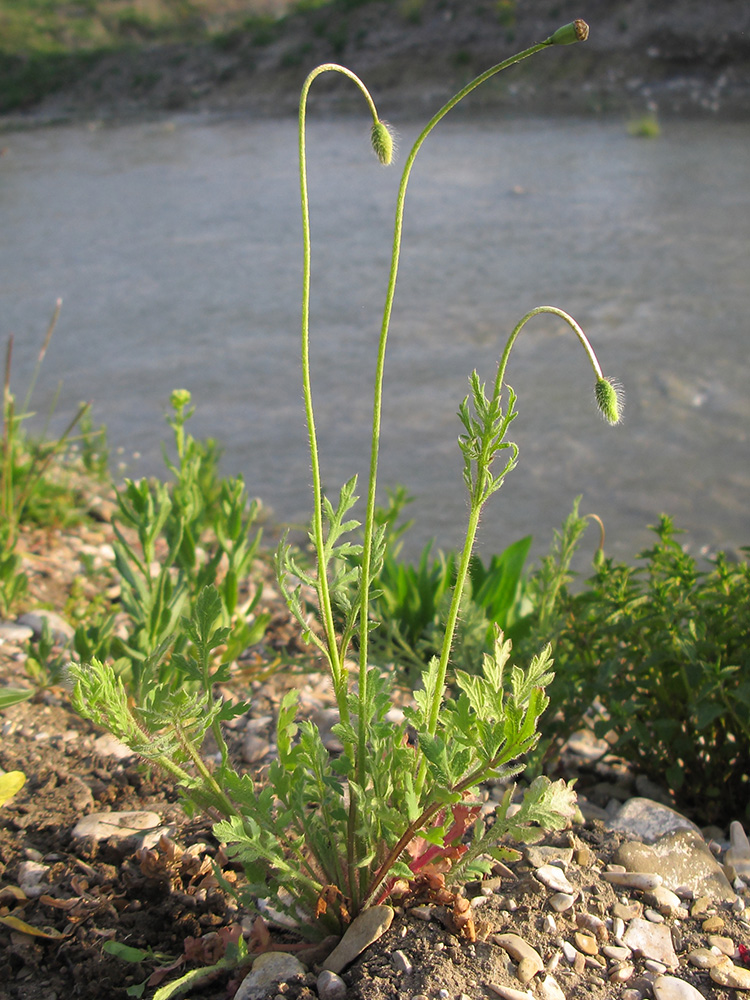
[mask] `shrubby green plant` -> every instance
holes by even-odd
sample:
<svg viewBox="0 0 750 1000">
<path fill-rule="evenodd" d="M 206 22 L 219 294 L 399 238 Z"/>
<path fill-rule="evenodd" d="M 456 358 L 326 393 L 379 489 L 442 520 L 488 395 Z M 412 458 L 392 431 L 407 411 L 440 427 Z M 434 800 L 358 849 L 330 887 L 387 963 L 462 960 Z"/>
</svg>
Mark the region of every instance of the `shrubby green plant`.
<svg viewBox="0 0 750 1000">
<path fill-rule="evenodd" d="M 311 72 L 302 89 L 299 124 L 300 182 L 303 217 L 302 375 L 313 479 L 313 519 L 310 534 L 316 569 L 305 566 L 284 539 L 277 552 L 277 574 L 304 635 L 327 663 L 340 720 L 333 728 L 344 750 L 332 759 L 313 723 L 298 720 L 295 690 L 283 696 L 277 722 L 278 757 L 261 783 L 232 769 L 220 724 L 246 707 L 224 704 L 212 688 L 227 675 L 215 656 L 228 637 L 216 588 L 204 587 L 192 615 L 181 618 L 181 654 L 170 664 L 191 684 L 173 684 L 168 673 L 154 674 L 135 699 L 114 668 L 98 662 L 73 668 L 76 707 L 176 778 L 190 804 L 222 816 L 214 832 L 244 867 L 247 883 L 240 897 L 249 904 L 261 896 L 297 921 L 302 934 L 319 935 L 341 927 L 364 908 L 388 897 L 395 879 L 412 877 L 440 860 L 454 880 L 480 874 L 510 850 L 501 840 L 537 840 L 545 829 L 565 827 L 574 813 L 575 792 L 563 781 L 552 783 L 542 776 L 532 783 L 517 814 L 510 816 L 511 788 L 496 812 L 493 825 L 487 829 L 479 818 L 478 786 L 488 778 L 510 779 L 524 768 L 520 759 L 537 745 L 539 719 L 548 702 L 545 689 L 553 677 L 548 644 L 523 668 L 511 664 L 511 643 L 498 631 L 480 670 L 453 672 L 454 697 L 447 690 L 448 669 L 481 511 L 515 464 L 518 448 L 505 438 L 515 416 L 515 395 L 504 381 L 511 348 L 527 321 L 548 312 L 565 321 L 577 336 L 593 366 L 596 404 L 611 424 L 619 420 L 620 399 L 614 383 L 605 377 L 583 331 L 567 313 L 547 305 L 528 312 L 511 333 L 489 389 L 475 371 L 469 379 L 469 392 L 459 407 L 463 476 L 469 498 L 469 521 L 444 622 L 439 654 L 431 658 L 403 722 L 390 716 L 394 675 L 373 667 L 370 657 L 374 583 L 383 565 L 385 524 L 376 525 L 376 496 L 385 351 L 397 278 L 406 187 L 418 151 L 435 126 L 461 99 L 494 74 L 548 46 L 585 39 L 588 28 L 580 20 L 477 77 L 442 108 L 424 127 L 406 161 L 397 198 L 392 256 L 375 373 L 370 465 L 363 532 L 351 512 L 356 501 L 357 476 L 345 483 L 335 501 L 323 494 L 310 374 L 309 336 L 311 251 L 306 168 L 306 105 L 311 84 L 324 72 L 342 73 L 359 88 L 372 115 L 372 146 L 383 164 L 392 160 L 393 138 L 363 83 L 348 68 L 326 63 Z M 211 731 L 220 761 L 210 768 L 201 755 L 202 742 Z M 311 621 L 304 598 L 306 587 L 317 594 L 318 620 Z"/>
<path fill-rule="evenodd" d="M 656 543 L 639 555 L 640 565 L 630 566 L 596 553 L 593 575 L 583 590 L 571 590 L 570 558 L 586 525 L 575 509 L 562 528 L 557 553 L 531 582 L 536 614 L 528 643 L 531 647 L 543 636 L 554 641 L 558 674 L 548 690 L 552 703 L 545 731 L 547 759 L 552 761 L 566 739 L 585 722 L 642 773 L 669 787 L 681 808 L 694 811 L 701 822 L 750 818 L 750 565 L 746 555 L 735 563 L 720 553 L 705 570 L 679 544 L 671 518 L 663 515 L 654 529 Z M 601 707 L 598 714 L 591 712 L 592 704 Z"/>
<path fill-rule="evenodd" d="M 224 656 L 228 663 L 247 647 L 261 640 L 270 619 L 268 613 L 254 613 L 261 596 L 260 587 L 245 603 L 240 603 L 240 582 L 248 576 L 263 534 L 259 528 L 251 539 L 250 534 L 261 512 L 257 500 L 249 501 L 242 477 L 222 478 L 218 470 L 219 452 L 214 440 L 199 441 L 186 431 L 186 424 L 194 412 L 188 390 L 175 390 L 171 396 L 172 414 L 167 421 L 173 432 L 176 458 L 171 460 L 165 448 L 164 459 L 172 481 L 127 479 L 117 493 L 117 511 L 113 519 L 115 563 L 121 586 L 119 610 L 126 615 L 125 629 L 114 630 L 114 613 L 97 622 L 79 625 L 73 644 L 82 662 L 95 658 L 114 660 L 114 669 L 125 674 L 136 700 L 157 680 L 179 685 L 183 679 L 175 665 L 189 642 L 180 625 L 183 615 L 189 617 L 203 588 L 214 584 L 220 601 L 222 625 L 227 627 Z"/>
</svg>

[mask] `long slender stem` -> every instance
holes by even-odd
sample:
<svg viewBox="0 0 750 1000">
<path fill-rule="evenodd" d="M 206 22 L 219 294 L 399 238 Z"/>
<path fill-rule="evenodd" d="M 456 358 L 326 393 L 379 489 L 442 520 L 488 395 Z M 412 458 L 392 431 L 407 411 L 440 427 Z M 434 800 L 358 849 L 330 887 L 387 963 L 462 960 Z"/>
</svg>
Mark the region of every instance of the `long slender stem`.
<svg viewBox="0 0 750 1000">
<path fill-rule="evenodd" d="M 308 429 L 314 499 L 313 522 L 313 535 L 318 558 L 318 573 L 317 586 L 321 612 L 326 635 L 327 650 L 338 708 L 342 721 L 348 722 L 349 718 L 344 670 L 335 635 L 335 626 L 324 557 L 323 505 L 319 453 L 315 424 L 311 385 L 309 344 L 311 254 L 310 219 L 306 151 L 306 115 L 309 90 L 314 80 L 323 73 L 328 71 L 340 73 L 353 81 L 363 94 L 374 120 L 378 120 L 377 111 L 368 90 L 359 78 L 345 67 L 331 62 L 317 67 L 307 76 L 302 89 L 299 108 L 299 160 L 303 234 L 303 278 L 301 332 L 301 352 L 304 402 Z"/>
<path fill-rule="evenodd" d="M 463 88 L 433 116 L 418 136 L 405 163 L 397 197 L 391 264 L 385 300 L 375 374 L 369 480 L 361 570 L 361 585 L 359 687 L 360 705 L 366 701 L 368 682 L 368 617 L 371 576 L 380 433 L 382 417 L 382 400 L 385 356 L 400 259 L 406 190 L 414 162 L 421 147 L 432 130 L 462 99 L 487 80 L 499 72 L 531 56 L 550 44 L 549 38 L 499 63 L 482 73 Z M 360 711 L 358 757 L 363 773 L 367 722 Z"/>
</svg>

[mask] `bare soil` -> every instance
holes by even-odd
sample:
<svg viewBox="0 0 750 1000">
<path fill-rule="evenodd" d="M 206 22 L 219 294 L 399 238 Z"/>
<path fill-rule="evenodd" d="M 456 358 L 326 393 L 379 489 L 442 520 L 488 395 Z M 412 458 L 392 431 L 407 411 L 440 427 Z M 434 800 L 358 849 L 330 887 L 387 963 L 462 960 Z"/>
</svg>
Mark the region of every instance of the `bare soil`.
<svg viewBox="0 0 750 1000">
<path fill-rule="evenodd" d="M 0 997 L 10 1000 L 96 1000 L 125 997 L 127 988 L 151 980 L 144 995 L 151 996 L 163 967 L 163 983 L 190 969 L 215 962 L 231 935 L 244 933 L 252 950 L 291 949 L 311 971 L 268 992 L 268 999 L 315 1000 L 316 967 L 327 951 L 313 950 L 286 931 L 259 923 L 218 885 L 211 862 L 217 863 L 228 879 L 235 878 L 205 817 L 187 818 L 173 786 L 132 759 L 111 757 L 96 740 L 102 735 L 72 711 L 64 688 L 53 688 L 6 710 L 0 717 L 0 768 L 25 772 L 28 784 L 0 810 Z M 579 969 L 560 959 L 562 941 L 574 941 L 586 913 L 605 919 L 616 899 L 612 887 L 599 876 L 621 838 L 606 831 L 599 819 L 591 819 L 546 842 L 575 848 L 575 860 L 565 871 L 581 896 L 574 912 L 552 914 L 549 895 L 523 859 L 500 869 L 481 905 L 475 908 L 476 940 L 468 940 L 452 922 L 450 910 L 438 905 L 428 913 L 399 909 L 390 930 L 343 973 L 350 1000 L 394 1000 L 419 996 L 475 1000 L 496 996 L 491 986 L 521 987 L 505 952 L 492 941 L 492 933 L 519 933 L 550 965 L 567 998 L 610 1000 L 633 988 L 648 998 L 655 974 L 643 958 L 633 958 L 635 968 L 627 982 L 611 982 L 596 960 Z M 111 526 L 88 522 L 74 530 L 27 533 L 23 538 L 34 599 L 70 614 L 70 595 L 106 586 L 107 574 L 88 579 L 81 574 L 82 554 L 107 542 Z M 286 684 L 321 683 L 317 675 L 263 671 L 282 650 L 297 653 L 296 634 L 270 594 L 274 623 L 263 647 L 253 654 L 234 694 L 252 694 L 254 716 L 272 715 Z M 133 842 L 93 841 L 72 836 L 77 821 L 93 811 L 152 810 L 169 829 L 169 836 L 149 851 Z M 731 994 L 685 961 L 689 950 L 707 943 L 701 919 L 669 920 L 680 957 L 679 977 L 695 985 L 708 1000 L 730 1000 Z M 613 782 L 628 782 L 622 764 L 577 767 L 579 786 L 592 803 L 605 805 Z M 0 644 L 0 684 L 24 684 L 25 650 L 9 641 Z M 230 1000 L 246 969 L 224 974 L 190 996 Z M 30 899 L 17 890 L 24 862 L 46 866 L 40 894 Z M 103 950 L 106 942 L 113 941 L 151 951 L 154 957 L 139 964 L 129 964 Z M 722 909 L 723 933 L 740 943 L 748 931 L 733 912 Z M 396 950 L 409 958 L 406 972 L 393 963 Z M 467 896 L 483 895 L 483 885 L 465 886 Z M 233 752 L 240 759 L 238 739 L 229 733 Z"/>
</svg>

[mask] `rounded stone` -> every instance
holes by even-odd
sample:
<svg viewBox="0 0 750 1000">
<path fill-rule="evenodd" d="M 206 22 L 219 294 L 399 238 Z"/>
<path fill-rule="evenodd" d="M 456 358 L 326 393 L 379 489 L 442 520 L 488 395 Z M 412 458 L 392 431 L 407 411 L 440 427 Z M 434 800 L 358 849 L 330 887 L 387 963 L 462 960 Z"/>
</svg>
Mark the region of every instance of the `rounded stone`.
<svg viewBox="0 0 750 1000">
<path fill-rule="evenodd" d="M 561 913 L 571 908 L 575 902 L 576 897 L 572 894 L 563 892 L 557 892 L 550 898 L 549 903 L 552 908 L 556 912 Z"/>
<path fill-rule="evenodd" d="M 690 964 L 699 969 L 706 970 L 717 964 L 720 957 L 714 952 L 707 948 L 698 948 L 691 951 L 687 957 Z"/>
<path fill-rule="evenodd" d="M 543 865 L 536 869 L 534 873 L 537 879 L 549 888 L 557 892 L 572 894 L 574 893 L 574 889 L 560 868 L 554 865 Z"/>
<path fill-rule="evenodd" d="M 733 940 L 729 937 L 715 934 L 710 934 L 707 939 L 709 946 L 717 949 L 723 954 L 731 958 L 734 957 L 737 949 Z"/>
<path fill-rule="evenodd" d="M 709 975 L 714 982 L 721 986 L 728 987 L 733 989 L 750 990 L 750 969 L 737 966 L 725 955 L 717 964 L 710 968 Z"/>
<path fill-rule="evenodd" d="M 364 910 L 352 921 L 339 943 L 323 964 L 323 968 L 338 974 L 366 948 L 380 938 L 388 929 L 392 923 L 394 912 L 391 907 L 384 905 L 375 905 Z"/>
<path fill-rule="evenodd" d="M 290 954 L 282 952 L 266 952 L 256 958 L 249 974 L 244 978 L 235 995 L 235 1000 L 261 1000 L 266 997 L 272 987 L 295 977 L 306 973 L 306 968 L 297 958 Z"/>
<path fill-rule="evenodd" d="M 656 1000 L 704 1000 L 704 995 L 688 982 L 673 976 L 660 975 L 654 980 L 652 988 Z"/>
<path fill-rule="evenodd" d="M 345 982 L 336 974 L 328 970 L 324 970 L 319 975 L 316 983 L 319 1000 L 346 1000 L 347 992 L 347 987 Z"/>
<path fill-rule="evenodd" d="M 598 947 L 596 939 L 592 936 L 579 931 L 574 933 L 574 938 L 575 944 L 578 950 L 585 955 L 593 956 L 598 954 Z"/>
</svg>

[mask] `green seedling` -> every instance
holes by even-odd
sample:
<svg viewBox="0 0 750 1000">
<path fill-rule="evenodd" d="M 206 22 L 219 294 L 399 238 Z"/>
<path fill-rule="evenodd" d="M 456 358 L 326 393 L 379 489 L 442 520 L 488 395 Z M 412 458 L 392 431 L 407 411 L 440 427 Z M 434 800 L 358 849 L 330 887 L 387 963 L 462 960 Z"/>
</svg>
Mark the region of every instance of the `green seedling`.
<svg viewBox="0 0 750 1000">
<path fill-rule="evenodd" d="M 5 361 L 2 410 L 2 437 L 0 459 L 0 615 L 6 614 L 21 601 L 27 590 L 28 582 L 17 547 L 19 529 L 27 518 L 41 523 L 64 522 L 75 505 L 74 498 L 48 474 L 54 460 L 62 455 L 72 440 L 72 432 L 89 411 L 89 403 L 82 404 L 59 437 L 47 442 L 43 433 L 40 441 L 30 443 L 21 425 L 32 416 L 30 405 L 37 379 L 60 314 L 62 300 L 58 300 L 49 325 L 23 402 L 19 409 L 10 385 L 13 345 L 13 336 L 8 339 Z M 56 406 L 53 400 L 50 416 Z"/>
<path fill-rule="evenodd" d="M 246 707 L 226 705 L 211 689 L 224 675 L 207 667 L 227 637 L 216 588 L 204 587 L 191 615 L 182 618 L 179 634 L 186 648 L 178 672 L 193 683 L 176 686 L 158 675 L 134 700 L 116 671 L 101 662 L 73 669 L 75 706 L 177 780 L 188 803 L 222 817 L 213 831 L 243 868 L 246 882 L 238 897 L 250 906 L 260 897 L 296 922 L 301 934 L 316 937 L 339 930 L 366 907 L 387 899 L 395 884 L 440 861 L 448 880 L 478 877 L 512 849 L 502 840 L 535 841 L 548 829 L 563 829 L 575 813 L 575 794 L 569 785 L 539 777 L 528 789 L 518 812 L 512 814 L 510 787 L 489 828 L 479 818 L 478 786 L 489 778 L 510 781 L 539 741 L 538 723 L 548 701 L 545 689 L 553 678 L 551 650 L 547 644 L 522 668 L 511 663 L 511 642 L 495 627 L 490 650 L 474 673 L 453 669 L 448 687 L 449 666 L 481 512 L 515 464 L 518 448 L 505 438 L 516 415 L 516 396 L 504 380 L 511 347 L 528 321 L 547 312 L 564 321 L 577 336 L 593 369 L 596 405 L 610 423 L 619 421 L 621 400 L 614 383 L 605 377 L 582 329 L 567 313 L 549 305 L 530 310 L 511 333 L 489 388 L 474 371 L 459 412 L 463 476 L 470 504 L 466 540 L 457 561 L 437 654 L 428 662 L 403 722 L 391 717 L 394 675 L 375 668 L 369 656 L 375 583 L 383 565 L 386 523 L 375 514 L 385 353 L 398 272 L 406 189 L 418 151 L 440 120 L 475 88 L 496 73 L 548 47 L 585 39 L 588 27 L 577 20 L 540 43 L 496 65 L 466 86 L 427 123 L 407 157 L 397 198 L 392 255 L 374 379 L 372 434 L 364 529 L 352 515 L 357 489 L 356 475 L 344 484 L 336 501 L 323 494 L 311 384 L 309 343 L 311 246 L 306 173 L 306 109 L 310 86 L 324 72 L 342 73 L 361 91 L 372 116 L 371 142 L 378 159 L 386 165 L 393 157 L 393 138 L 362 81 L 347 68 L 328 63 L 312 71 L 302 89 L 299 120 L 300 185 L 303 216 L 302 380 L 312 468 L 314 572 L 302 564 L 284 540 L 277 551 L 277 573 L 290 607 L 306 637 L 327 663 L 340 721 L 332 728 L 344 751 L 332 759 L 315 724 L 297 719 L 297 693 L 290 690 L 281 701 L 277 722 L 277 755 L 262 782 L 232 769 L 220 724 Z M 201 747 L 209 731 L 219 749 L 211 766 L 202 758 Z M 307 586 L 317 594 L 318 621 L 311 621 L 303 596 Z"/>
</svg>

